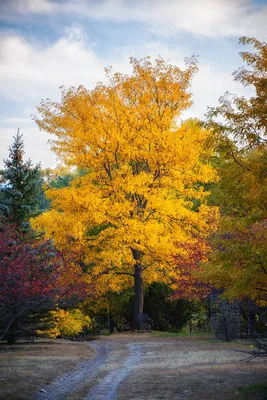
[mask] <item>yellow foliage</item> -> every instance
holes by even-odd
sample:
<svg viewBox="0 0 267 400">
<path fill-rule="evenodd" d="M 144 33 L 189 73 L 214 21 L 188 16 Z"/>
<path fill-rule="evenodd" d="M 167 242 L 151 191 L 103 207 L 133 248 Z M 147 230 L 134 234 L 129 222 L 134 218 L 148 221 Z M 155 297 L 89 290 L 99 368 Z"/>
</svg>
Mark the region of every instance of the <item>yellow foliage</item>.
<svg viewBox="0 0 267 400">
<path fill-rule="evenodd" d="M 91 326 L 91 321 L 90 317 L 86 316 L 78 309 L 68 311 L 61 309 L 55 311 L 51 311 L 51 314 L 54 320 L 54 327 L 46 331 L 37 332 L 37 334 L 45 334 L 49 337 L 54 338 L 60 336 L 74 336 L 82 332 L 84 326 L 89 327 Z"/>
<path fill-rule="evenodd" d="M 267 159 L 267 147 L 262 145 L 239 156 L 240 165 L 233 161 L 229 161 L 221 166 L 221 180 L 214 193 L 214 199 L 221 205 L 222 215 L 217 234 L 213 238 L 214 251 L 209 263 L 204 266 L 202 279 L 224 289 L 228 299 L 235 299 L 252 298 L 261 308 L 267 305 L 266 295 L 267 287 L 267 215 L 266 211 L 267 197 L 267 177 L 266 173 Z"/>
<path fill-rule="evenodd" d="M 69 238 L 73 239 L 73 249 L 82 250 L 90 274 L 100 279 L 103 290 L 118 289 L 121 284 L 121 273 L 132 274 L 137 264 L 142 267 L 148 281 L 171 277 L 177 269 L 174 257 L 178 243 L 188 242 L 194 237 L 204 237 L 215 229 L 218 216 L 217 208 L 207 206 L 206 199 L 209 193 L 203 189 L 205 183 L 217 181 L 216 172 L 208 161 L 214 150 L 208 145 L 209 131 L 202 128 L 196 119 L 180 123 L 178 117 L 191 105 L 189 89 L 192 76 L 197 68 L 194 60 L 190 61 L 185 71 L 166 63 L 160 58 L 153 65 L 148 58 L 140 61 L 132 59 L 133 75 L 112 74 L 112 70 L 107 70 L 109 85 L 98 84 L 91 92 L 82 87 L 63 90 L 61 103 L 55 103 L 49 100 L 41 103 L 38 110 L 42 117 L 35 119 L 41 128 L 58 137 L 53 143 L 53 150 L 68 166 L 87 167 L 92 172 L 73 181 L 71 187 L 49 190 L 47 194 L 53 208 L 31 222 L 34 227 L 46 231 L 47 236 L 53 238 L 57 246 L 63 248 L 69 245 Z M 106 276 L 111 273 L 119 278 L 115 281 Z"/>
</svg>

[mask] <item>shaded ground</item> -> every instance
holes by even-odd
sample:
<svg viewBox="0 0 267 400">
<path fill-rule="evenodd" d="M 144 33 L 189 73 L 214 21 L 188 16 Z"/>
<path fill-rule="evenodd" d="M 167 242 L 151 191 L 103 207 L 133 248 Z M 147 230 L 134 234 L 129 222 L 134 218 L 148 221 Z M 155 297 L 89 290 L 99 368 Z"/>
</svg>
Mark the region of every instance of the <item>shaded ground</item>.
<svg viewBox="0 0 267 400">
<path fill-rule="evenodd" d="M 52 381 L 58 376 L 74 369 L 80 363 L 91 358 L 94 354 L 88 343 L 80 342 L 74 342 L 62 340 L 50 340 L 37 341 L 37 343 L 18 343 L 12 346 L 1 343 L 0 348 L 0 399 L 7 400 L 28 400 L 33 398 L 35 392 L 39 389 Z"/>
<path fill-rule="evenodd" d="M 79 364 L 73 370 L 49 385 L 41 385 L 42 389 L 38 391 L 34 397 L 5 397 L 9 398 L 20 399 L 52 400 L 57 399 L 76 400 L 80 399 L 93 400 L 134 400 L 180 399 L 187 400 L 230 400 L 234 399 L 259 400 L 267 399 L 266 391 L 267 375 L 267 365 L 264 359 L 256 359 L 248 363 L 242 361 L 247 355 L 239 351 L 249 349 L 248 345 L 233 343 L 220 343 L 205 339 L 198 339 L 175 337 L 156 336 L 148 334 L 116 334 L 106 337 L 101 337 L 92 342 L 82 343 L 68 343 L 83 352 L 83 362 Z M 257 385 L 253 390 L 246 390 L 249 385 L 259 384 L 260 392 Z M 94 350 L 95 356 L 90 359 L 90 345 Z"/>
</svg>

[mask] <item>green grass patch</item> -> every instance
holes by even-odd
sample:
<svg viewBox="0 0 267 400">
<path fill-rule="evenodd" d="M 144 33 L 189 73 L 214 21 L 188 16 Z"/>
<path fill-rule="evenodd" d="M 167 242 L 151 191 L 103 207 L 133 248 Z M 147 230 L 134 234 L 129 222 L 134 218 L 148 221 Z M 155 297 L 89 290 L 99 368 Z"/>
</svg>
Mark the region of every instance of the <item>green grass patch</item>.
<svg viewBox="0 0 267 400">
<path fill-rule="evenodd" d="M 258 384 L 250 385 L 246 387 L 238 389 L 239 394 L 241 395 L 241 399 L 244 400 L 267 400 L 267 383 L 260 383 L 262 384 Z"/>
<path fill-rule="evenodd" d="M 209 332 L 190 332 L 192 333 L 186 332 L 173 332 L 157 331 L 153 331 L 152 330 L 151 335 L 159 337 L 193 337 L 206 338 L 210 336 L 212 334 Z"/>
</svg>

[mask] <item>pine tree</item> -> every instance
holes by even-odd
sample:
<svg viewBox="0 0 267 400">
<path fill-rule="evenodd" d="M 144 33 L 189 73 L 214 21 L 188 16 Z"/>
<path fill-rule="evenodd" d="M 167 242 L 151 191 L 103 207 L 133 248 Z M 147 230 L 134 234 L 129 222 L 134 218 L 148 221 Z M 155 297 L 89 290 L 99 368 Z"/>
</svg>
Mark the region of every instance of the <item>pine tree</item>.
<svg viewBox="0 0 267 400">
<path fill-rule="evenodd" d="M 5 168 L 0 173 L 2 184 L 2 189 L 0 193 L 0 214 L 17 225 L 20 225 L 28 221 L 30 217 L 38 215 L 41 210 L 41 205 L 44 201 L 43 182 L 41 175 L 41 169 L 40 164 L 33 166 L 32 160 L 24 161 L 23 159 L 24 153 L 24 144 L 23 137 L 18 130 L 17 134 L 14 138 L 14 142 L 9 148 L 9 158 L 3 161 Z"/>
</svg>

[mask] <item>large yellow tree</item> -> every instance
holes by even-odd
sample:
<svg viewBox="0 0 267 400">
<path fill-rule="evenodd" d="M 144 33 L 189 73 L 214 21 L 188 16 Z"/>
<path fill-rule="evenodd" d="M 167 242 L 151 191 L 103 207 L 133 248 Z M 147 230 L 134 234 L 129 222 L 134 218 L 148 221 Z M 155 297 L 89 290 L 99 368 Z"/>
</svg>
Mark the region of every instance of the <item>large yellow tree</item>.
<svg viewBox="0 0 267 400">
<path fill-rule="evenodd" d="M 99 83 L 92 91 L 82 87 L 63 90 L 61 102 L 57 103 L 47 100 L 38 107 L 39 115 L 36 120 L 40 128 L 58 137 L 53 143 L 53 151 L 68 165 L 86 169 L 88 173 L 74 180 L 70 187 L 49 190 L 47 194 L 53 207 L 32 222 L 36 228 L 44 229 L 60 248 L 67 248 L 82 255 L 83 264 L 92 279 L 96 279 L 102 290 L 115 290 L 134 279 L 135 297 L 135 313 L 143 313 L 143 276 L 149 282 L 160 280 L 171 280 L 180 274 L 175 259 L 180 243 L 193 242 L 206 235 L 215 228 L 217 211 L 206 204 L 207 193 L 203 184 L 216 180 L 216 174 L 209 162 L 212 150 L 208 144 L 209 131 L 201 128 L 199 122 L 192 120 L 183 123 L 179 120 L 180 114 L 191 106 L 190 84 L 192 76 L 197 69 L 194 59 L 189 60 L 184 71 L 165 62 L 160 58 L 153 63 L 147 58 L 140 61 L 131 58 L 133 72 L 131 76 L 115 73 L 107 69 L 108 84 Z"/>
</svg>

